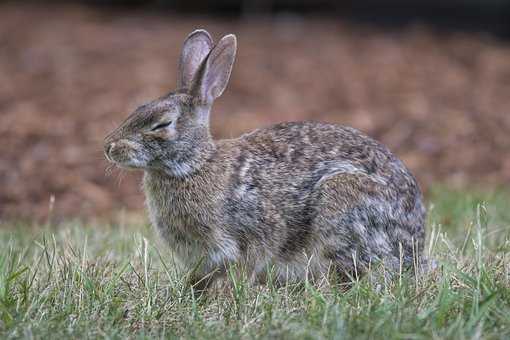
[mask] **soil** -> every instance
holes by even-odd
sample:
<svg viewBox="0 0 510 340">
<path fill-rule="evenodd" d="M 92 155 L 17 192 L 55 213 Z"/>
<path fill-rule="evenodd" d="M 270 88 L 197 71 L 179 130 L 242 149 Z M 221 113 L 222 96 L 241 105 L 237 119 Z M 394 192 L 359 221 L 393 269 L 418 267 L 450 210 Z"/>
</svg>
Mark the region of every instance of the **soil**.
<svg viewBox="0 0 510 340">
<path fill-rule="evenodd" d="M 158 97 L 173 89 L 181 43 L 188 33 L 198 27 L 207 28 L 217 40 L 223 34 L 234 32 L 238 38 L 238 57 L 228 89 L 215 105 L 212 115 L 212 130 L 215 138 L 230 137 L 277 122 L 309 119 L 335 122 L 355 127 L 388 145 L 416 175 L 425 190 L 433 183 L 440 182 L 466 186 L 478 184 L 494 186 L 508 185 L 510 178 L 510 47 L 508 42 L 482 35 L 438 32 L 426 27 L 408 26 L 398 30 L 381 30 L 376 27 L 352 25 L 335 19 L 287 17 L 236 20 L 178 16 L 170 13 L 124 12 L 78 7 L 46 7 L 2 4 L 0 8 L 0 217 L 46 218 L 50 210 L 57 216 L 106 216 L 121 209 L 137 211 L 143 208 L 143 196 L 140 189 L 140 174 L 114 172 L 107 176 L 102 143 L 103 137 L 144 101 Z"/>
</svg>

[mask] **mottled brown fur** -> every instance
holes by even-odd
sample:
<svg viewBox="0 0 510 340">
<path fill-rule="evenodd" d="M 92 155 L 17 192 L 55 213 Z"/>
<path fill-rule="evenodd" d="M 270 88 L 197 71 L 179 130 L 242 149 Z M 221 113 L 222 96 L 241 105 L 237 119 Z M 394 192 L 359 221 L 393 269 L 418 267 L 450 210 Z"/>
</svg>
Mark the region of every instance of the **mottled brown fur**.
<svg viewBox="0 0 510 340">
<path fill-rule="evenodd" d="M 214 141 L 209 133 L 209 114 L 213 100 L 222 93 L 228 80 L 235 54 L 235 37 L 227 36 L 214 47 L 206 31 L 195 31 L 185 42 L 181 64 L 180 90 L 139 108 L 115 131 L 105 139 L 105 156 L 120 166 L 143 169 L 145 173 L 143 182 L 150 219 L 163 238 L 189 268 L 197 268 L 195 275 L 196 281 L 213 272 L 208 282 L 224 273 L 225 265 L 235 262 L 246 267 L 253 279 L 261 279 L 268 265 L 275 265 L 277 277 L 282 280 L 299 280 L 307 277 L 320 277 L 333 269 L 342 277 L 353 273 L 362 274 L 373 264 L 384 263 L 391 272 L 401 267 L 412 267 L 414 255 L 420 255 L 423 249 L 425 212 L 419 187 L 410 172 L 386 147 L 354 129 L 332 124 L 315 122 L 283 123 L 254 131 L 235 139 Z"/>
</svg>

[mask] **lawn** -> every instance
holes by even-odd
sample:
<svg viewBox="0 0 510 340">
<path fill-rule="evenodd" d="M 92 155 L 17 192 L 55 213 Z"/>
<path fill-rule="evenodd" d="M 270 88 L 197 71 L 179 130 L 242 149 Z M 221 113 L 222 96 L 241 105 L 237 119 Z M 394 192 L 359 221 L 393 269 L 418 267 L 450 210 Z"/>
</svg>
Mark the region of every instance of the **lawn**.
<svg viewBox="0 0 510 340">
<path fill-rule="evenodd" d="M 229 275 L 230 287 L 199 298 L 185 283 L 186 273 L 182 273 L 170 253 L 156 237 L 143 218 L 140 223 L 129 217 L 114 224 L 73 221 L 36 226 L 25 223 L 3 222 L 0 229 L 0 338 L 177 338 L 320 338 L 351 339 L 355 338 L 414 339 L 446 338 L 463 339 L 473 338 L 510 339 L 510 194 L 502 191 L 494 192 L 459 191 L 437 188 L 430 193 L 428 199 L 429 214 L 427 251 L 438 263 L 437 269 L 423 276 L 404 274 L 382 285 L 365 278 L 355 281 L 349 290 L 328 286 L 318 287 L 306 282 L 300 285 L 250 287 L 234 269 Z"/>
</svg>

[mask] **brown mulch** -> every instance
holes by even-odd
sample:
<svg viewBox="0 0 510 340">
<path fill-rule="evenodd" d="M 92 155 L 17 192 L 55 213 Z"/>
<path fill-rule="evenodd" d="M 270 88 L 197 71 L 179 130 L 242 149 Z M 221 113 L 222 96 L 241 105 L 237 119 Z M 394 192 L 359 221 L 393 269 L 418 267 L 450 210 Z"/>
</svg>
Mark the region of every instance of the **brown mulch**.
<svg viewBox="0 0 510 340">
<path fill-rule="evenodd" d="M 32 6 L 1 5 L 0 10 L 0 217 L 22 216 L 40 218 L 48 214 L 50 197 L 55 196 L 54 213 L 61 216 L 107 215 L 122 208 L 135 210 L 143 208 L 138 173 L 105 176 L 106 163 L 102 155 L 102 137 L 138 105 L 171 90 L 175 83 L 177 58 L 184 37 L 196 27 L 205 27 L 217 38 L 224 33 L 235 32 L 239 40 L 238 58 L 229 87 L 214 109 L 212 121 L 214 136 L 231 137 L 258 127 L 281 121 L 309 119 L 331 121 L 353 126 L 386 143 L 415 173 L 425 188 L 436 181 L 465 185 L 484 182 L 492 186 L 509 183 L 510 177 L 510 44 L 485 36 L 434 32 L 427 28 L 409 27 L 399 31 L 385 31 L 372 27 L 360 27 L 331 19 L 286 17 L 277 20 L 255 19 L 234 21 L 195 17 L 180 17 L 166 13 L 108 12 L 78 7 L 47 8 Z"/>
</svg>

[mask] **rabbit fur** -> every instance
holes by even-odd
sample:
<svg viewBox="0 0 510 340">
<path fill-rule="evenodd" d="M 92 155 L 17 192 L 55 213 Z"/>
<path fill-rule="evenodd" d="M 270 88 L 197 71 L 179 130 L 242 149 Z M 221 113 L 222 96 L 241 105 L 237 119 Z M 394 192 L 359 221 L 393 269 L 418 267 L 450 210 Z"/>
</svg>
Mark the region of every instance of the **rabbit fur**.
<svg viewBox="0 0 510 340">
<path fill-rule="evenodd" d="M 404 267 L 412 267 L 423 252 L 425 211 L 419 186 L 411 173 L 385 146 L 353 128 L 318 122 L 299 122 L 283 123 L 257 130 L 234 139 L 213 140 L 209 127 L 209 114 L 214 100 L 221 95 L 227 84 L 235 58 L 236 38 L 232 35 L 225 36 L 215 46 L 206 30 L 195 30 L 185 41 L 179 65 L 178 90 L 138 108 L 114 131 L 105 138 L 105 158 L 121 167 L 144 170 L 143 186 L 151 223 L 176 254 L 190 269 L 195 268 L 192 282 L 197 283 L 208 277 L 206 286 L 224 273 L 230 263 L 242 264 L 254 281 L 264 279 L 268 265 L 274 267 L 277 279 L 284 281 L 320 277 L 332 272 L 342 277 L 363 274 L 372 265 L 381 263 L 392 272 Z"/>
</svg>

